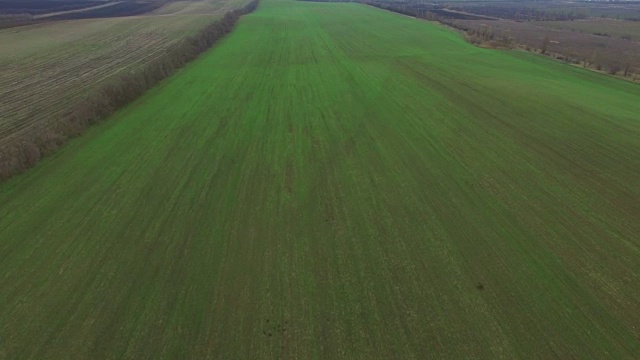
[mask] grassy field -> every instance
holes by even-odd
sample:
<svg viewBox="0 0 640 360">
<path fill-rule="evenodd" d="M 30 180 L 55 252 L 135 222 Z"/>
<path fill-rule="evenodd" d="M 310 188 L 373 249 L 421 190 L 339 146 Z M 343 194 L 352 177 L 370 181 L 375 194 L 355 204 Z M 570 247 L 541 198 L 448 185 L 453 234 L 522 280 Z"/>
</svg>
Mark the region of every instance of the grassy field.
<svg viewBox="0 0 640 360">
<path fill-rule="evenodd" d="M 445 27 L 360 5 L 265 0 L 256 12 L 243 18 L 234 33 L 207 54 L 102 125 L 96 127 L 26 173 L 0 186 L 0 359 L 114 358 L 317 359 L 588 359 L 631 359 L 640 357 L 640 187 L 640 86 L 524 53 L 482 49 L 470 45 Z"/>
<path fill-rule="evenodd" d="M 248 1 L 240 0 L 203 0 L 199 1 L 170 3 L 150 14 L 128 17 L 58 21 L 16 28 L 0 29 L 0 110 L 0 141 L 6 143 L 34 131 L 34 128 L 45 127 L 89 93 L 119 74 L 129 71 L 133 71 L 165 54 L 167 48 L 193 34 L 231 9 L 243 6 Z M 114 7 L 101 8 L 104 12 Z"/>
</svg>

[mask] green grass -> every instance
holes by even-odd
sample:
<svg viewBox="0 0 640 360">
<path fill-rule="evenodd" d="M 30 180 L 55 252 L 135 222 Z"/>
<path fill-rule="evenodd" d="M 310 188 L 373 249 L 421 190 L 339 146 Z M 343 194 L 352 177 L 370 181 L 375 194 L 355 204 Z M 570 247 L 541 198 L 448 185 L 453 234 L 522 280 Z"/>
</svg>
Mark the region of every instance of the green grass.
<svg viewBox="0 0 640 360">
<path fill-rule="evenodd" d="M 341 359 L 519 359 L 631 359 L 640 356 L 640 186 L 640 86 L 523 53 L 486 50 L 468 45 L 455 33 L 437 25 L 359 5 L 265 0 L 257 12 L 244 18 L 228 38 L 185 70 L 28 172 L 0 186 L 0 359 L 90 358 Z"/>
</svg>

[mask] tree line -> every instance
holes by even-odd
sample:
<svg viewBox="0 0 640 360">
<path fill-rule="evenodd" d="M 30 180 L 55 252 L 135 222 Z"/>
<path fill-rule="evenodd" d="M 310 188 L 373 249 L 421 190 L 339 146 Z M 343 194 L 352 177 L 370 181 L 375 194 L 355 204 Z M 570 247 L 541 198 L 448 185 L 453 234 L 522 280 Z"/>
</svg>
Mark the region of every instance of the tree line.
<svg viewBox="0 0 640 360">
<path fill-rule="evenodd" d="M 170 76 L 210 48 L 219 40 L 231 31 L 241 16 L 253 12 L 258 6 L 260 0 L 253 0 L 245 7 L 227 12 L 221 19 L 207 26 L 196 34 L 168 49 L 164 55 L 134 72 L 117 77 L 70 108 L 60 117 L 33 129 L 26 134 L 0 145 L 0 180 L 5 180 L 35 165 L 40 159 L 61 147 L 67 140 L 83 133 L 88 127 L 105 119 L 116 111 L 139 97 L 164 79 Z"/>
</svg>

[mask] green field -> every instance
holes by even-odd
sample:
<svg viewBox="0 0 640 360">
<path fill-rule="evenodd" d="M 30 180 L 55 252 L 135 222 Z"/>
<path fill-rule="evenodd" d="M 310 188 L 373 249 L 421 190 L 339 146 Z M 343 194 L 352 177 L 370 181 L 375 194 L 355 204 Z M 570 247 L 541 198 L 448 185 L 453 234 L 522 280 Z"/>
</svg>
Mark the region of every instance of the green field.
<svg viewBox="0 0 640 360">
<path fill-rule="evenodd" d="M 430 359 L 631 359 L 640 357 L 640 86 L 528 54 L 475 48 L 445 27 L 360 5 L 265 0 L 220 45 L 102 125 L 96 126 L 27 173 L 0 185 L 0 359 Z"/>
</svg>

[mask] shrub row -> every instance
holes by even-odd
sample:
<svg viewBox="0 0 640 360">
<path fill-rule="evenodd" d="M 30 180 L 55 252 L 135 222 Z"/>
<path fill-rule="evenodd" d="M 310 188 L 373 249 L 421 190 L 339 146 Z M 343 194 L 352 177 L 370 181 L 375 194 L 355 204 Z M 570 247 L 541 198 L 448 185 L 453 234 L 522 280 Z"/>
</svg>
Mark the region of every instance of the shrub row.
<svg viewBox="0 0 640 360">
<path fill-rule="evenodd" d="M 0 180 L 5 180 L 35 165 L 42 157 L 55 151 L 69 139 L 81 134 L 90 126 L 103 120 L 120 108 L 131 102 L 197 57 L 231 31 L 240 17 L 253 11 L 257 8 L 259 0 L 254 0 L 244 7 L 228 12 L 219 20 L 207 26 L 196 35 L 186 39 L 167 50 L 163 56 L 135 72 L 120 76 L 89 95 L 79 103 L 75 104 L 62 116 L 31 130 L 27 134 L 10 140 L 4 139 L 0 147 Z"/>
</svg>

